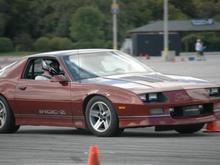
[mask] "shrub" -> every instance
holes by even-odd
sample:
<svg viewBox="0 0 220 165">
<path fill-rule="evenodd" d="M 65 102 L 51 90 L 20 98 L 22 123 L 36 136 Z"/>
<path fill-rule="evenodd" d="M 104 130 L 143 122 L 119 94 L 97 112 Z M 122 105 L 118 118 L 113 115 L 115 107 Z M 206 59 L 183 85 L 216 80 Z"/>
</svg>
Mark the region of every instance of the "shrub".
<svg viewBox="0 0 220 165">
<path fill-rule="evenodd" d="M 8 38 L 4 37 L 0 37 L 0 52 L 6 52 L 13 51 L 13 45 L 12 41 Z"/>
<path fill-rule="evenodd" d="M 32 50 L 33 46 L 32 43 L 33 45 L 33 41 L 30 35 L 26 33 L 22 33 L 15 37 L 14 41 L 16 46 L 16 50 L 19 51 L 27 51 Z"/>
<path fill-rule="evenodd" d="M 55 38 L 52 38 L 50 42 L 50 46 L 51 50 L 64 50 L 73 48 L 73 45 L 72 41 L 67 38 L 57 37 L 53 37 Z"/>
<path fill-rule="evenodd" d="M 59 50 L 60 38 L 59 37 L 55 37 L 51 39 L 49 43 L 50 50 Z"/>
<path fill-rule="evenodd" d="M 59 37 L 48 38 L 46 37 L 42 37 L 38 39 L 37 39 L 34 45 L 36 51 L 49 51 L 62 50 L 71 49 L 73 48 L 73 44 L 71 40 L 67 38 Z"/>
<path fill-rule="evenodd" d="M 73 44 L 71 40 L 67 38 L 61 38 L 60 41 L 59 46 L 59 50 L 63 50 L 72 49 L 73 48 Z"/>
<path fill-rule="evenodd" d="M 34 44 L 34 47 L 36 51 L 42 52 L 46 51 L 50 51 L 50 39 L 46 37 L 42 37 L 38 38 Z"/>
</svg>

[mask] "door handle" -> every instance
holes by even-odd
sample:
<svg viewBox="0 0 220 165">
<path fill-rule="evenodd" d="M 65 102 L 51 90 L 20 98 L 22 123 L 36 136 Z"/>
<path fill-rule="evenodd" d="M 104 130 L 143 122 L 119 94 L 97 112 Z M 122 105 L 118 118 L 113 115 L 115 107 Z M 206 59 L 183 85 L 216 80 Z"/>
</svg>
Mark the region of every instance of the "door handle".
<svg viewBox="0 0 220 165">
<path fill-rule="evenodd" d="M 19 86 L 18 88 L 21 90 L 24 90 L 28 87 L 24 86 Z"/>
</svg>

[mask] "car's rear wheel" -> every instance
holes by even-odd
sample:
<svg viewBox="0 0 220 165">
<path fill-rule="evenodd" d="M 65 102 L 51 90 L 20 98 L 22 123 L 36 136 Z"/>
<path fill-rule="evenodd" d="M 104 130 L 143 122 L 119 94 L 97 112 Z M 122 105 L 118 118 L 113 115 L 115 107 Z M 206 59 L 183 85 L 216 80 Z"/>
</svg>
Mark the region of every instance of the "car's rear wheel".
<svg viewBox="0 0 220 165">
<path fill-rule="evenodd" d="M 14 116 L 5 98 L 1 96 L 0 97 L 0 133 L 12 133 L 16 132 L 19 128 L 20 127 L 15 125 L 15 121 Z"/>
<path fill-rule="evenodd" d="M 191 134 L 199 131 L 204 127 L 204 123 L 199 123 L 201 124 L 197 124 L 185 125 L 176 126 L 175 128 L 175 132 L 176 131 L 182 134 Z"/>
<path fill-rule="evenodd" d="M 89 101 L 86 107 L 86 120 L 87 126 L 92 133 L 98 136 L 106 137 L 111 136 L 116 136 L 119 130 L 118 123 L 118 118 L 116 112 L 113 107 L 112 104 L 109 100 L 104 97 L 100 96 L 95 96 Z"/>
</svg>

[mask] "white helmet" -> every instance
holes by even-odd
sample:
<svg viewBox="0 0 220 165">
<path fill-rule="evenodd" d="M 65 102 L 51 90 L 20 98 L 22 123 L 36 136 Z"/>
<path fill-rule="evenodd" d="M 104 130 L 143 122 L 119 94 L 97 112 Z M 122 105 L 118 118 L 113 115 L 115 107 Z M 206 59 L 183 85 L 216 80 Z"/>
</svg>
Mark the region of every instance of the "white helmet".
<svg viewBox="0 0 220 165">
<path fill-rule="evenodd" d="M 49 63 L 48 61 L 42 60 L 42 69 L 50 72 L 50 74 L 54 75 L 58 75 L 60 73 L 59 64 L 57 61 L 53 61 Z M 57 67 L 54 66 L 57 65 Z"/>
</svg>

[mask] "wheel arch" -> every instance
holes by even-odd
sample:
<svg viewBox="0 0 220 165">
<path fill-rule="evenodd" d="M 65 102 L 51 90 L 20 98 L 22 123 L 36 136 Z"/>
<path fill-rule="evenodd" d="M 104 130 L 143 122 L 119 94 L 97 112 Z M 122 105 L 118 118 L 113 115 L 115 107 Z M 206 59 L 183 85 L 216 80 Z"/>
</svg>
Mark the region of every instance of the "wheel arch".
<svg viewBox="0 0 220 165">
<path fill-rule="evenodd" d="M 86 107 L 88 103 L 93 97 L 98 96 L 103 97 L 108 100 L 112 103 L 112 101 L 104 95 L 100 94 L 91 94 L 89 95 L 84 98 L 82 110 L 83 110 L 83 115 L 85 116 Z"/>
<path fill-rule="evenodd" d="M 85 119 L 85 125 L 86 129 L 87 129 L 94 134 L 98 136 L 105 137 L 114 136 L 118 136 L 124 130 L 120 130 L 119 127 L 119 120 L 117 112 L 114 107 L 113 104 L 113 102 L 107 96 L 100 94 L 90 94 L 92 95 L 88 95 L 84 100 L 83 105 L 83 112 Z M 108 110 L 111 115 L 109 123 L 107 125 L 109 126 L 104 126 L 104 132 L 100 132 L 96 130 L 95 129 L 92 125 L 89 118 L 90 118 L 89 111 L 87 111 L 87 105 L 91 106 L 92 105 L 98 101 L 101 100 L 106 104 L 106 105 L 109 109 Z M 107 122 L 106 118 L 105 121 L 106 122 Z M 104 119 L 101 120 L 104 121 Z M 99 98 L 94 98 L 97 97 Z M 94 102 L 89 102 L 92 101 Z"/>
<path fill-rule="evenodd" d="M 0 96 L 4 98 L 8 105 L 8 106 L 10 109 L 14 119 L 14 121 L 16 121 L 15 117 L 14 112 L 11 107 L 10 103 L 8 99 L 4 94 L 0 93 Z"/>
<path fill-rule="evenodd" d="M 0 93 L 1 98 L 2 97 L 8 102 L 7 96 L 6 98 L 4 94 Z"/>
<path fill-rule="evenodd" d="M 6 120 L 4 124 L 1 128 L 0 133 L 13 133 L 17 131 L 19 129 L 20 125 L 16 125 L 16 120 L 15 115 L 11 107 L 9 100 L 1 93 L 0 94 L 1 100 L 5 107 L 6 111 L 5 113 L 7 113 L 6 117 L 5 121 Z"/>
</svg>

